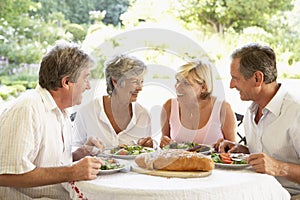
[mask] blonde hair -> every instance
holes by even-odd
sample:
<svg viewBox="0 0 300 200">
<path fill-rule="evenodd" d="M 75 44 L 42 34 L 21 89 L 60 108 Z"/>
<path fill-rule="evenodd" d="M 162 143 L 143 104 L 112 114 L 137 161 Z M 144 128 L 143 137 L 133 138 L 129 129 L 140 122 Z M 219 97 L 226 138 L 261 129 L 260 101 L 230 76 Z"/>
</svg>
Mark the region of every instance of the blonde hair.
<svg viewBox="0 0 300 200">
<path fill-rule="evenodd" d="M 211 95 L 213 91 L 213 85 L 212 70 L 212 66 L 209 62 L 205 62 L 200 60 L 193 60 L 181 66 L 179 70 L 176 75 L 176 79 L 178 76 L 187 78 L 189 80 L 193 80 L 200 84 L 205 84 L 208 91 L 201 93 L 200 98 L 205 99 L 211 96 Z"/>
</svg>

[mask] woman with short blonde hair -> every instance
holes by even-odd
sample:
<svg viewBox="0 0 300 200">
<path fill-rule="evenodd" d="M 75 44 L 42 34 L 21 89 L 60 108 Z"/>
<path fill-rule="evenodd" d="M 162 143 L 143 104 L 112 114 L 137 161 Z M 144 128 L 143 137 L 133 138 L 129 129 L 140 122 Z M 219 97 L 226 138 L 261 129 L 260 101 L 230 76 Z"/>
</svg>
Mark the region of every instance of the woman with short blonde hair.
<svg viewBox="0 0 300 200">
<path fill-rule="evenodd" d="M 160 146 L 160 148 L 173 142 L 183 143 L 184 142 L 195 142 L 199 144 L 206 144 L 213 145 L 219 138 L 225 138 L 228 140 L 235 141 L 236 127 L 236 122 L 233 111 L 228 103 L 212 95 L 213 91 L 213 80 L 212 67 L 210 63 L 199 60 L 194 60 L 181 66 L 175 77 L 177 81 L 175 85 L 177 98 L 167 100 L 163 107 L 161 115 L 162 135 Z"/>
</svg>

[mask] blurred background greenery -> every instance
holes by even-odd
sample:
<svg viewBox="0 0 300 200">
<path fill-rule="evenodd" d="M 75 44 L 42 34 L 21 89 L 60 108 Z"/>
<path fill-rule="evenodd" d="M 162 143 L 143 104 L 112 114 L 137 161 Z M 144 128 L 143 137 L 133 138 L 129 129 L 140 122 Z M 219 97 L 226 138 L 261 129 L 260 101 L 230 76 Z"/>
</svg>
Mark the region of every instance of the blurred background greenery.
<svg viewBox="0 0 300 200">
<path fill-rule="evenodd" d="M 280 64 L 280 78 L 287 78 L 300 79 L 300 73 L 300 0 L 294 0 L 169 0 L 44 0 L 0 0 L 0 100 L 6 101 L 17 96 L 22 92 L 36 86 L 39 63 L 43 55 L 56 40 L 63 39 L 76 42 L 88 49 L 92 49 L 114 35 L 126 30 L 142 27 L 156 26 L 189 32 L 193 39 L 201 44 L 210 57 L 220 68 L 229 67 L 223 64 L 233 50 L 238 46 L 251 42 L 258 42 L 269 45 L 277 52 L 277 59 Z M 103 73 L 103 64 L 99 62 L 97 73 Z"/>
</svg>

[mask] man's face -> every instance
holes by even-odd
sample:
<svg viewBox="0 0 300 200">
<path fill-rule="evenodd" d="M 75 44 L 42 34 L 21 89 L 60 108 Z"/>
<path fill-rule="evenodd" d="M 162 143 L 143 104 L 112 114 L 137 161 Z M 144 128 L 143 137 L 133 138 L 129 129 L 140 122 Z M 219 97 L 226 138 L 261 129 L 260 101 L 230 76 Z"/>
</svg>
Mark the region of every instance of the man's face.
<svg viewBox="0 0 300 200">
<path fill-rule="evenodd" d="M 235 58 L 237 59 L 233 59 L 231 63 L 231 67 L 230 71 L 231 75 L 230 87 L 231 89 L 234 88 L 238 90 L 239 91 L 241 100 L 247 101 L 248 100 L 254 100 L 253 96 L 255 87 L 255 82 L 253 82 L 253 78 L 246 80 L 240 72 L 239 70 L 240 64 L 240 58 Z"/>
<path fill-rule="evenodd" d="M 81 72 L 79 77 L 76 83 L 72 83 L 72 105 L 79 105 L 82 101 L 82 95 L 84 91 L 89 89 L 91 88 L 89 80 L 90 70 L 88 67 Z"/>
</svg>

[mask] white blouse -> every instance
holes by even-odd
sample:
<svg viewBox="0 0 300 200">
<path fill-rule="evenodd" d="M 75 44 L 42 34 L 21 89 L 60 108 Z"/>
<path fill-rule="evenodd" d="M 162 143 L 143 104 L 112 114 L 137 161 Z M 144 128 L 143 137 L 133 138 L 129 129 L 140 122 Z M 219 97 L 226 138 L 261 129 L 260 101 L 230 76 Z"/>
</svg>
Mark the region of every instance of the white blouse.
<svg viewBox="0 0 300 200">
<path fill-rule="evenodd" d="M 80 108 L 76 115 L 74 126 L 75 130 L 75 134 L 72 140 L 72 146 L 77 147 L 82 146 L 87 140 L 91 136 L 97 137 L 105 144 L 106 148 L 110 148 L 115 147 L 121 144 L 128 144 L 135 140 L 145 137 L 151 136 L 151 123 L 150 116 L 147 110 L 138 103 L 134 102 L 132 103 L 133 115 L 131 120 L 125 130 L 122 131 L 117 134 L 113 128 L 104 110 L 103 99 L 102 96 L 96 98 L 87 104 Z"/>
</svg>

